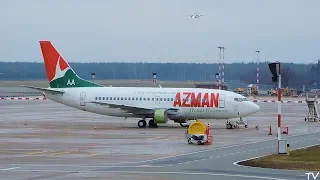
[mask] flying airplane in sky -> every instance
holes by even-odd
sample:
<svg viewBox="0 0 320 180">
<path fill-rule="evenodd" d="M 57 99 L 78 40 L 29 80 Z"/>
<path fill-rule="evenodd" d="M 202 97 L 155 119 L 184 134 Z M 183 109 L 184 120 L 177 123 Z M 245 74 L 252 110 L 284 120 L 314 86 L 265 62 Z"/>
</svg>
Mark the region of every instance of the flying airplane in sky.
<svg viewBox="0 0 320 180">
<path fill-rule="evenodd" d="M 254 103 L 249 101 L 242 95 L 229 91 L 212 89 L 190 88 L 140 87 L 108 87 L 80 78 L 66 61 L 55 48 L 50 41 L 40 41 L 40 46 L 42 53 L 50 87 L 46 88 L 22 85 L 22 86 L 41 91 L 45 97 L 53 101 L 81 110 L 104 115 L 128 118 L 142 118 L 138 122 L 138 127 L 147 127 L 146 119 L 150 119 L 148 123 L 148 127 L 158 127 L 158 124 L 164 124 L 171 120 L 184 126 L 182 123 L 186 123 L 190 120 L 201 119 L 224 119 L 239 118 L 247 116 L 259 111 L 260 107 Z M 231 129 L 232 124 L 227 121 L 227 128 Z"/>
<path fill-rule="evenodd" d="M 198 20 L 201 16 L 205 16 L 203 15 L 202 15 L 195 13 L 197 14 L 186 15 L 188 16 L 192 19 L 194 19 L 198 18 Z"/>
</svg>

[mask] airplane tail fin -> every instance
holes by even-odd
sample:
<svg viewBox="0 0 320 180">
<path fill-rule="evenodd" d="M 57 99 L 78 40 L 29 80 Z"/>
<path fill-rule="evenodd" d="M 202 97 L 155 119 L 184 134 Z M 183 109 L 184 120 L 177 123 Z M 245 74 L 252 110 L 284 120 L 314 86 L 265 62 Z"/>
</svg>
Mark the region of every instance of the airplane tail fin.
<svg viewBox="0 0 320 180">
<path fill-rule="evenodd" d="M 55 48 L 50 41 L 46 41 L 42 40 L 44 41 L 40 41 L 40 45 L 46 70 L 48 80 L 51 88 L 63 88 L 84 87 L 102 87 L 102 85 L 85 80 L 80 78 L 74 71 L 68 63 L 59 53 Z"/>
</svg>

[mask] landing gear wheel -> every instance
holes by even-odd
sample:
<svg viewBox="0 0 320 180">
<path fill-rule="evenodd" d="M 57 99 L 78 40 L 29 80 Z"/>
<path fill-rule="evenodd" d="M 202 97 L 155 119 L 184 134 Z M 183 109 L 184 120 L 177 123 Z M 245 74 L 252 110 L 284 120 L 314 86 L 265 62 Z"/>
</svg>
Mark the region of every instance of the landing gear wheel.
<svg viewBox="0 0 320 180">
<path fill-rule="evenodd" d="M 186 122 L 186 125 L 183 125 L 181 122 L 180 125 L 182 127 L 188 127 L 189 126 Z"/>
<path fill-rule="evenodd" d="M 227 124 L 227 129 L 232 129 L 232 127 L 233 129 L 232 124 L 228 123 L 230 124 Z"/>
<path fill-rule="evenodd" d="M 248 128 L 248 125 L 245 125 L 245 128 Z"/>
<path fill-rule="evenodd" d="M 148 122 L 149 126 L 149 128 L 158 128 L 158 125 L 153 121 L 155 120 L 149 120 L 149 124 Z"/>
<path fill-rule="evenodd" d="M 141 128 L 145 128 L 147 124 L 145 120 L 141 120 L 138 122 L 138 126 Z"/>
</svg>

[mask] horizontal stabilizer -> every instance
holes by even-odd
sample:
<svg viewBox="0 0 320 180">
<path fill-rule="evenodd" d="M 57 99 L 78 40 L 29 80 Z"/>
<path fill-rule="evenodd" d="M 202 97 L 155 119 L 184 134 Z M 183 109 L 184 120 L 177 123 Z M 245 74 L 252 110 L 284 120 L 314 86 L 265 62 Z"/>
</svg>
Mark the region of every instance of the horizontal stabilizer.
<svg viewBox="0 0 320 180">
<path fill-rule="evenodd" d="M 64 93 L 64 91 L 51 89 L 44 88 L 31 86 L 21 85 L 19 86 L 24 87 L 36 90 L 47 93 L 62 94 Z"/>
</svg>

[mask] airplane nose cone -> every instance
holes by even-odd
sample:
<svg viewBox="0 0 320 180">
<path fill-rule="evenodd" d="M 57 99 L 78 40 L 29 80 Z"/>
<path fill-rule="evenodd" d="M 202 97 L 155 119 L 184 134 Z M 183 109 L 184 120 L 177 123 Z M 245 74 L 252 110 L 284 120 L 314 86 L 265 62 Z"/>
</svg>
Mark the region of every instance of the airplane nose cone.
<svg viewBox="0 0 320 180">
<path fill-rule="evenodd" d="M 252 113 L 258 112 L 260 109 L 260 107 L 256 104 L 251 102 L 251 105 Z"/>
</svg>

